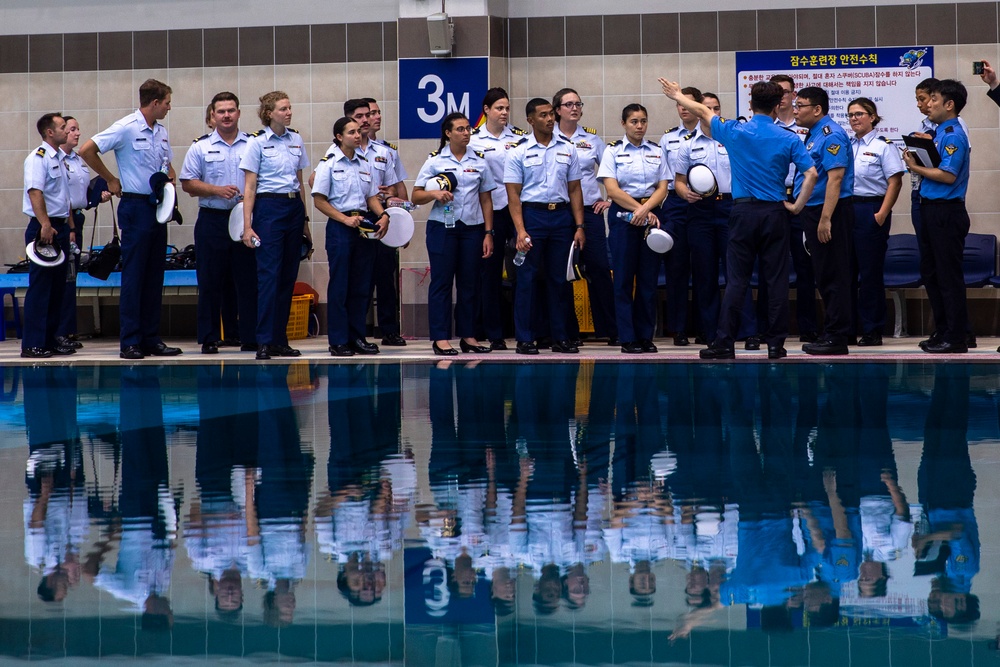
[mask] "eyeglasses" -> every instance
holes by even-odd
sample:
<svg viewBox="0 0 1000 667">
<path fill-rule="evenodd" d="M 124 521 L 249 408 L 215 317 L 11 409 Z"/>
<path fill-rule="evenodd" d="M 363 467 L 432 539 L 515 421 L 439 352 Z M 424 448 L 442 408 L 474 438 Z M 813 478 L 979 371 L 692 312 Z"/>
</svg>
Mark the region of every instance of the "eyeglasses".
<svg viewBox="0 0 1000 667">
<path fill-rule="evenodd" d="M 571 109 L 581 109 L 585 106 L 583 102 L 564 102 L 560 106 Z"/>
<path fill-rule="evenodd" d="M 810 107 L 819 106 L 819 104 L 807 104 L 793 103 L 792 106 L 794 109 L 798 109 Z"/>
<path fill-rule="evenodd" d="M 859 118 L 869 115 L 868 112 L 851 112 L 853 113 L 848 113 L 848 118 L 852 119 Z"/>
<path fill-rule="evenodd" d="M 461 126 L 452 128 L 452 132 L 466 133 L 471 131 L 471 127 L 467 125 L 465 126 Z"/>
</svg>

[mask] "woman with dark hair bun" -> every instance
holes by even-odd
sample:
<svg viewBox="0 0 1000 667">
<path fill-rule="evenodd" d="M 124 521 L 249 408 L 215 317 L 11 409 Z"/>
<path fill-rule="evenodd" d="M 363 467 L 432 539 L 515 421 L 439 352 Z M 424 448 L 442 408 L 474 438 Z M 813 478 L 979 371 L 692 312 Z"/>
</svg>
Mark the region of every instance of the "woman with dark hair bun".
<svg viewBox="0 0 1000 667">
<path fill-rule="evenodd" d="M 552 105 L 555 112 L 559 135 L 574 145 L 578 155 L 582 174 L 581 185 L 583 193 L 585 232 L 587 236 L 587 243 L 581 251 L 581 263 L 586 266 L 589 300 L 594 322 L 594 333 L 597 338 L 607 338 L 610 346 L 618 345 L 618 332 L 615 320 L 613 287 L 608 252 L 607 233 L 604 215 L 611 205 L 603 196 L 596 176 L 606 145 L 595 129 L 581 125 L 584 104 L 577 92 L 571 88 L 563 88 L 554 95 Z M 579 339 L 579 327 L 576 317 L 575 308 L 571 307 L 569 321 L 571 338 Z M 568 303 L 573 306 L 573 298 L 568 298 Z"/>
<path fill-rule="evenodd" d="M 905 170 L 898 148 L 888 139 L 878 135 L 875 128 L 881 120 L 874 102 L 867 98 L 857 98 L 848 104 L 848 117 L 854 136 L 851 141 L 854 158 L 854 177 L 853 204 L 855 211 L 852 293 L 856 315 L 856 330 L 852 333 L 859 334 L 858 346 L 880 346 L 886 318 L 885 292 L 883 272 L 891 224 L 891 213 L 902 187 L 902 175 Z"/>
<path fill-rule="evenodd" d="M 480 345 L 476 337 L 476 315 L 479 304 L 479 281 L 482 263 L 494 253 L 493 202 L 490 193 L 497 187 L 484 153 L 469 149 L 471 129 L 468 119 L 462 113 L 451 113 L 442 122 L 440 148 L 429 155 L 416 178 L 412 199 L 415 204 L 433 203 L 426 229 L 426 241 L 431 271 L 431 281 L 428 296 L 429 333 L 435 355 L 454 356 L 459 352 L 451 346 L 452 290 L 457 287 L 458 302 L 454 310 L 454 321 L 462 352 L 488 353 L 492 347 Z"/>
<path fill-rule="evenodd" d="M 328 332 L 329 350 L 332 356 L 352 356 L 356 354 L 378 354 L 379 348 L 365 339 L 367 313 L 377 240 L 382 239 L 390 223 L 381 203 L 370 166 L 357 150 L 362 140 L 360 126 L 351 118 L 343 117 L 333 125 L 334 146 L 332 151 L 322 159 L 316 169 L 312 194 L 315 207 L 328 218 L 326 230 L 326 248 L 329 262 L 328 303 Z M 371 228 L 374 219 L 374 228 L 369 237 L 361 232 L 361 228 Z"/>
<path fill-rule="evenodd" d="M 505 251 L 508 241 L 516 237 L 509 211 L 506 188 L 502 185 L 505 156 L 508 150 L 524 139 L 525 131 L 508 124 L 510 113 L 510 102 L 508 94 L 503 88 L 495 87 L 488 90 L 482 102 L 482 120 L 480 125 L 472 131 L 469 148 L 484 155 L 494 182 L 499 185 L 491 192 L 493 215 L 494 253 L 481 264 L 481 289 L 477 330 L 490 340 L 491 349 L 506 350 L 501 313 L 501 288 Z"/>
</svg>

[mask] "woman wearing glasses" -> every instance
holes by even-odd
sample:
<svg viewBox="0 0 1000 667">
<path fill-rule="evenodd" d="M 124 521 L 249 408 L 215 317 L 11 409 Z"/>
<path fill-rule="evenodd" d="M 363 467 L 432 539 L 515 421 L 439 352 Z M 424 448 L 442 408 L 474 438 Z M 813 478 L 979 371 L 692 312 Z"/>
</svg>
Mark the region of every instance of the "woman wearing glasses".
<svg viewBox="0 0 1000 667">
<path fill-rule="evenodd" d="M 882 344 L 882 334 L 886 317 L 885 294 L 883 272 L 891 221 L 891 212 L 900 192 L 904 168 L 898 148 L 888 139 L 878 135 L 874 128 L 880 121 L 875 103 L 867 98 L 858 98 L 848 104 L 848 118 L 854 135 L 851 140 L 854 162 L 854 207 L 855 211 L 853 275 L 858 281 L 851 291 L 856 301 L 857 333 L 861 334 L 858 341 L 859 346 L 878 346 Z"/>
<path fill-rule="evenodd" d="M 491 346 L 480 346 L 475 336 L 481 262 L 493 254 L 493 202 L 490 192 L 497 187 L 483 153 L 469 149 L 471 130 L 469 120 L 458 112 L 447 115 L 441 124 L 442 134 L 439 149 L 431 153 L 417 175 L 411 201 L 417 204 L 434 203 L 426 227 L 426 242 L 431 271 L 431 280 L 428 296 L 429 333 L 435 356 L 454 356 L 459 353 L 451 344 L 452 295 L 453 285 L 457 286 L 458 302 L 454 311 L 455 328 L 463 352 L 486 353 L 491 351 Z M 451 189 L 426 189 L 441 174 L 450 175 Z"/>
<path fill-rule="evenodd" d="M 581 262 L 586 266 L 589 297 L 594 322 L 595 336 L 599 338 L 608 338 L 608 345 L 618 345 L 618 333 L 615 319 L 613 286 L 608 257 L 608 243 L 604 215 L 611 203 L 603 198 L 597 179 L 597 172 L 606 146 L 594 129 L 580 125 L 584 104 L 576 91 L 570 88 L 563 88 L 554 95 L 552 104 L 558 125 L 558 135 L 576 146 L 582 174 L 581 184 L 584 203 L 584 230 L 587 236 L 587 242 L 581 252 Z M 571 338 L 579 338 L 579 329 L 572 297 L 567 301 L 571 305 L 569 322 Z"/>
</svg>

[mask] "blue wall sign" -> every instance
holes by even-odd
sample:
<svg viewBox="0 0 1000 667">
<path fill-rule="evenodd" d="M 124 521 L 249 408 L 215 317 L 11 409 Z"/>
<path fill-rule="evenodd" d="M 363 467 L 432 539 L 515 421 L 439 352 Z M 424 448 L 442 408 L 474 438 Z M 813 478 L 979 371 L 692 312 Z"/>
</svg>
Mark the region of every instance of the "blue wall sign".
<svg viewBox="0 0 1000 667">
<path fill-rule="evenodd" d="M 439 138 L 441 121 L 450 113 L 457 111 L 464 113 L 474 125 L 479 119 L 481 102 L 489 86 L 488 58 L 422 58 L 399 60 L 399 111 L 401 139 Z"/>
</svg>

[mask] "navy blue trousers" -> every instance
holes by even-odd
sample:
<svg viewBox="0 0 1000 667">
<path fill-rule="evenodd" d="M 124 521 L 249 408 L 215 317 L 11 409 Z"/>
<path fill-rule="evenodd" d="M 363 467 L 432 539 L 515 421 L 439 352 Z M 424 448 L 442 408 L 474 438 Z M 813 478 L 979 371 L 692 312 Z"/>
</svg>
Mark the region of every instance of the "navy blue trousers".
<svg viewBox="0 0 1000 667">
<path fill-rule="evenodd" d="M 613 203 L 609 211 L 609 240 L 612 257 L 614 300 L 618 336 L 624 344 L 653 338 L 656 320 L 656 296 L 658 271 L 661 256 L 649 248 L 645 241 L 646 227 L 634 226 L 618 218 L 618 213 L 624 209 Z M 659 209 L 654 209 L 653 214 L 659 216 Z"/>
<path fill-rule="evenodd" d="M 68 259 L 61 264 L 49 267 L 40 266 L 32 262 L 29 267 L 29 284 L 24 301 L 24 319 L 22 349 L 33 348 L 53 349 L 62 310 L 62 303 L 66 282 Z M 68 257 L 69 250 L 69 225 L 64 218 L 49 218 L 56 233 L 55 242 Z M 24 236 L 26 244 L 34 242 L 42 228 L 37 218 L 32 217 L 27 225 Z"/>
<path fill-rule="evenodd" d="M 255 340 L 257 299 L 256 258 L 255 251 L 247 247 L 241 242 L 234 242 L 228 234 L 229 211 L 202 207 L 199 212 L 194 231 L 194 235 L 197 257 L 196 271 L 199 289 L 197 311 L 198 342 L 202 344 L 216 342 L 222 339 L 221 324 L 228 282 L 235 282 L 239 330 L 238 335 L 243 344 L 253 344 Z M 233 338 L 238 334 L 235 329 L 226 329 L 227 338 Z"/>
<path fill-rule="evenodd" d="M 554 340 L 566 340 L 568 336 L 565 269 L 574 232 L 573 216 L 568 208 L 557 211 L 549 211 L 524 207 L 522 213 L 526 232 L 532 241 L 532 250 L 528 252 L 524 263 L 518 270 L 515 297 L 514 317 L 516 339 L 522 343 L 537 340 L 533 312 L 536 305 L 538 283 L 544 282 L 549 316 L 549 330 Z"/>
<path fill-rule="evenodd" d="M 857 283 L 852 290 L 856 303 L 857 326 L 854 332 L 861 334 L 882 333 L 885 325 L 886 315 L 886 299 L 884 283 L 884 265 L 891 225 L 891 213 L 887 217 L 883 225 L 879 226 L 873 215 L 882 207 L 880 202 L 869 203 L 854 203 L 855 220 L 854 235 L 854 260 L 852 274 Z"/>
<path fill-rule="evenodd" d="M 376 308 L 377 323 L 382 336 L 400 335 L 400 317 L 398 292 L 399 272 L 398 249 L 378 243 L 375 248 L 374 266 L 370 294 L 377 293 Z"/>
<path fill-rule="evenodd" d="M 326 247 L 329 264 L 329 280 L 327 292 L 328 338 L 330 345 L 345 345 L 352 341 L 366 336 L 368 310 L 370 303 L 370 290 L 375 260 L 376 245 L 383 245 L 374 239 L 363 238 L 357 229 L 328 218 L 326 230 Z"/>
<path fill-rule="evenodd" d="M 849 198 L 841 198 L 834 210 L 832 217 L 831 240 L 826 243 L 820 243 L 817 237 L 817 229 L 823 205 L 807 206 L 799 216 L 805 232 L 817 284 L 823 300 L 825 312 L 824 327 L 826 336 L 841 343 L 847 343 L 847 339 L 851 334 L 852 315 L 851 280 L 851 263 L 854 229 L 854 205 Z"/>
<path fill-rule="evenodd" d="M 920 271 L 934 317 L 935 330 L 943 335 L 945 341 L 954 344 L 965 344 L 968 326 L 967 300 L 963 266 L 964 242 L 970 228 L 970 220 L 963 200 L 950 200 L 932 201 L 924 200 L 921 204 L 922 223 L 918 240 L 920 252 Z"/>
<path fill-rule="evenodd" d="M 488 340 L 504 339 L 501 290 L 506 248 L 509 240 L 517 237 L 510 215 L 508 207 L 493 211 L 494 253 L 482 262 L 480 278 L 481 291 L 480 296 L 480 329 Z"/>
<path fill-rule="evenodd" d="M 144 199 L 122 199 L 118 206 L 119 225 L 121 232 L 122 272 L 122 285 L 120 293 L 120 343 L 122 348 L 135 345 L 150 348 L 162 342 L 159 333 L 167 239 L 167 226 L 156 221 L 156 207 Z"/>
<path fill-rule="evenodd" d="M 688 244 L 687 223 L 688 203 L 683 198 L 671 191 L 662 207 L 661 228 L 674 238 L 674 246 L 662 257 L 665 267 L 667 308 L 664 333 L 685 334 L 687 327 L 688 304 L 689 298 L 689 286 L 691 275 L 690 252 Z"/>
<path fill-rule="evenodd" d="M 60 317 L 56 335 L 64 337 L 77 334 L 77 289 L 75 276 L 79 270 L 79 256 L 67 255 L 67 259 L 74 262 L 76 270 L 72 280 L 67 276 L 63 297 Z M 82 248 L 84 244 L 84 237 L 83 233 L 85 218 L 83 212 L 73 212 L 77 246 Z"/>
<path fill-rule="evenodd" d="M 258 345 L 287 345 L 287 326 L 295 282 L 298 274 L 305 213 L 301 198 L 297 197 L 292 199 L 260 198 L 255 199 L 252 227 L 261 240 L 261 246 L 256 249 L 258 294 L 257 299 L 257 314 L 256 341 Z"/>
<path fill-rule="evenodd" d="M 481 225 L 468 226 L 457 220 L 453 229 L 446 229 L 443 223 L 435 220 L 428 220 L 426 227 L 426 243 L 431 271 L 431 278 L 428 296 L 428 320 L 430 341 L 451 339 L 452 301 L 453 284 L 457 291 L 457 302 L 454 308 L 455 332 L 459 338 L 476 337 L 476 311 L 479 300 L 478 296 L 480 284 L 483 239 L 485 226 Z"/>
</svg>

